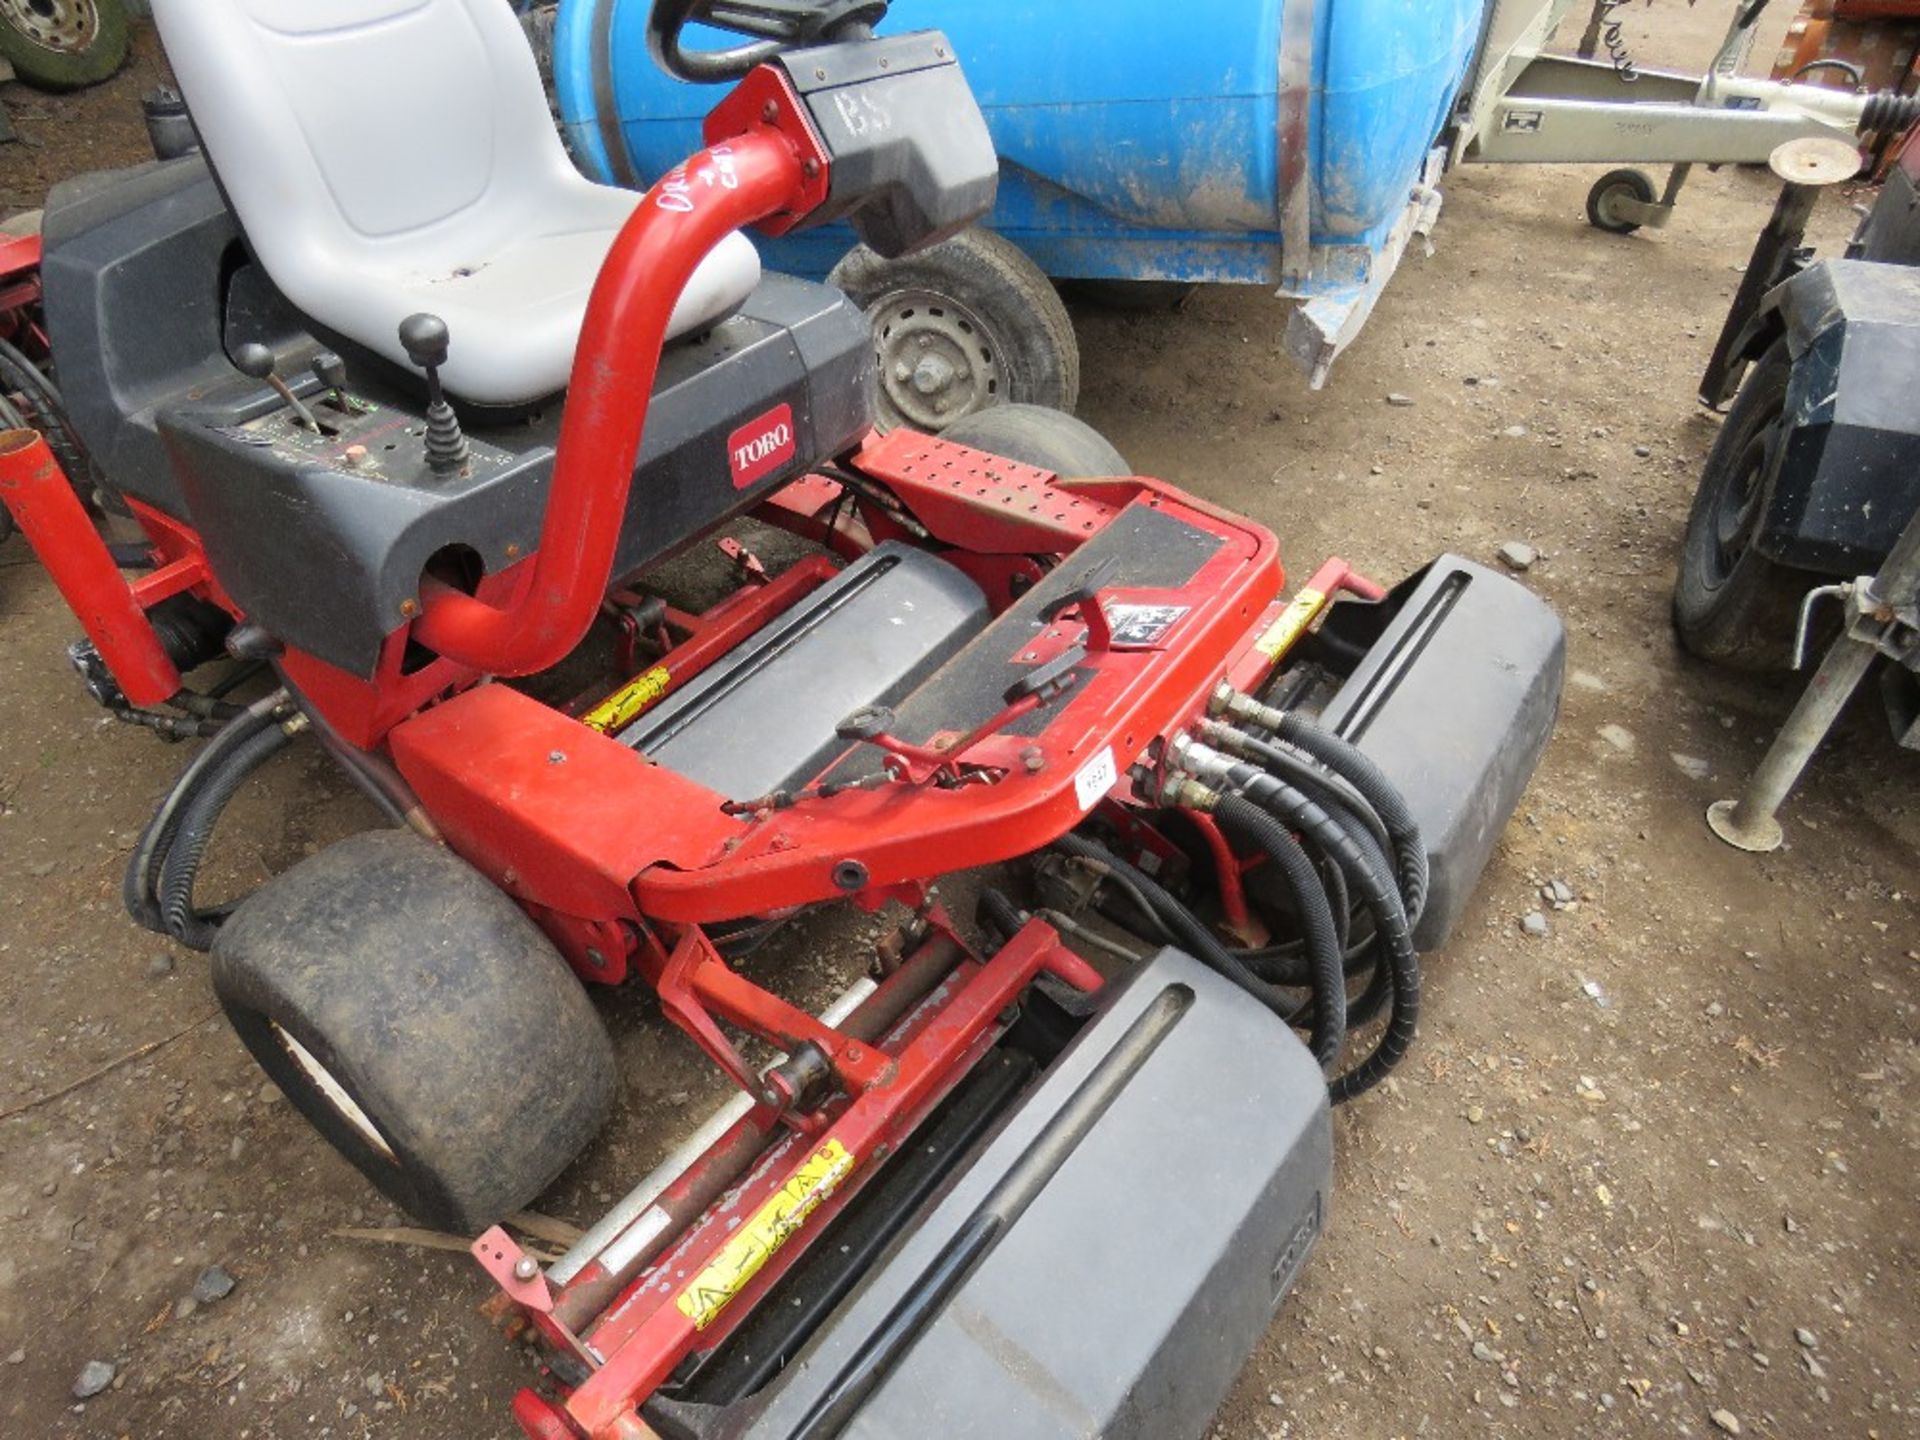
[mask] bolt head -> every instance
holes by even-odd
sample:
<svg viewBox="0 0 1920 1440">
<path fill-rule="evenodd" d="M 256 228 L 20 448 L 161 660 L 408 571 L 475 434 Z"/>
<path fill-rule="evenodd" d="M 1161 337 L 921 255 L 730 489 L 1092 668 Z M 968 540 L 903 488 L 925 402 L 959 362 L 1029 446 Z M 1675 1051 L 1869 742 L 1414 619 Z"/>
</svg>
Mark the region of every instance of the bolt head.
<svg viewBox="0 0 1920 1440">
<path fill-rule="evenodd" d="M 513 1273 L 516 1279 L 524 1282 L 533 1280 L 539 1273 L 539 1264 L 532 1256 L 523 1256 L 514 1264 Z"/>
</svg>

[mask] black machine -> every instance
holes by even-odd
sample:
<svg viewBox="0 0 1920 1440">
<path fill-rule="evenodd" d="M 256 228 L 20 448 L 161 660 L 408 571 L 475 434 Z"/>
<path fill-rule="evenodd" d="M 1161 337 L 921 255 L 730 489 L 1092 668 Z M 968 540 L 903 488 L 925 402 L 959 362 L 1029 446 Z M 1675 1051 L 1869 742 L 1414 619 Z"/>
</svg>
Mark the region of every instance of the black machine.
<svg viewBox="0 0 1920 1440">
<path fill-rule="evenodd" d="M 1819 183 L 1851 178 L 1860 161 L 1851 146 L 1818 140 L 1783 144 L 1770 164 L 1787 183 L 1755 249 L 1702 381 L 1701 399 L 1712 406 L 1734 397 L 1695 496 L 1683 544 L 1672 614 L 1682 644 L 1704 659 L 1758 669 L 1805 664 L 1816 631 L 1826 654 L 1739 798 L 1716 801 L 1707 811 L 1708 826 L 1727 844 L 1755 853 L 1776 850 L 1786 839 L 1776 813 L 1860 684 L 1878 668 L 1889 721 L 1901 745 L 1920 748 L 1920 370 L 1920 132 L 1909 135 L 1885 188 L 1841 259 L 1821 260 L 1802 244 Z"/>
<path fill-rule="evenodd" d="M 1831 581 L 1871 574 L 1880 567 L 1920 504 L 1920 176 L 1919 130 L 1906 143 L 1875 205 L 1841 258 L 1821 259 L 1801 243 L 1814 189 L 1790 183 L 1757 247 L 1702 383 L 1701 399 L 1711 406 L 1733 401 L 1702 476 L 1684 540 L 1674 605 L 1676 629 L 1688 650 L 1704 659 L 1751 668 L 1777 668 L 1795 652 L 1796 614 L 1808 592 Z"/>
</svg>

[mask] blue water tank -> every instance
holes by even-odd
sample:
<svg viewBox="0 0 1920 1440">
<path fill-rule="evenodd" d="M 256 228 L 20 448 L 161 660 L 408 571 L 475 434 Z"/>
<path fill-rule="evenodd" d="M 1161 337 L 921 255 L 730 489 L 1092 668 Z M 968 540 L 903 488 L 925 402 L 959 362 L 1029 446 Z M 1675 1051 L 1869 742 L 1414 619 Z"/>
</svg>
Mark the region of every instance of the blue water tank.
<svg viewBox="0 0 1920 1440">
<path fill-rule="evenodd" d="M 883 32 L 936 28 L 946 32 L 984 111 L 1002 161 L 1002 182 L 991 224 L 1055 277 L 1280 282 L 1282 0 L 900 0 L 895 1 Z M 1288 0 L 1311 6 L 1313 30 L 1307 140 L 1314 244 L 1376 249 L 1405 209 L 1426 156 L 1445 125 L 1479 35 L 1485 0 Z M 648 0 L 563 0 L 555 40 L 555 81 L 563 122 L 583 166 L 608 183 L 644 184 L 700 146 L 699 121 L 722 92 L 670 78 L 655 66 L 644 43 Z M 844 231 L 824 231 L 765 246 L 770 264 L 799 273 L 823 274 L 852 242 Z M 688 43 L 737 44 L 740 37 L 694 31 Z"/>
</svg>

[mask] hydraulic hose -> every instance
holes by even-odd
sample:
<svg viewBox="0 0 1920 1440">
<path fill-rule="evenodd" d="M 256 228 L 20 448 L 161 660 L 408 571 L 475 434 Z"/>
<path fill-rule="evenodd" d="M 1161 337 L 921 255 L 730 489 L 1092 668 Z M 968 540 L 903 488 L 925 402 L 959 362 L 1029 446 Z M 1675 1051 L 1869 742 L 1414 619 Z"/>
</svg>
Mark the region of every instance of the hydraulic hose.
<svg viewBox="0 0 1920 1440">
<path fill-rule="evenodd" d="M 123 884 L 123 903 L 134 920 L 147 929 L 168 935 L 160 904 L 157 872 L 178 830 L 182 810 L 211 773 L 223 766 L 236 748 L 274 722 L 275 712 L 290 702 L 284 689 L 277 689 L 246 707 L 239 716 L 215 733 L 186 766 L 144 828 L 129 861 Z"/>
<path fill-rule="evenodd" d="M 1348 781 L 1372 805 L 1389 833 L 1400 874 L 1400 887 L 1410 925 L 1416 924 L 1424 908 L 1430 875 L 1428 855 L 1416 822 L 1399 791 L 1366 754 L 1346 740 L 1310 722 L 1295 711 L 1263 712 L 1259 721 L 1274 720 L 1268 727 L 1277 739 L 1293 745 Z"/>
<path fill-rule="evenodd" d="M 1210 722 L 1204 729 L 1208 740 L 1224 750 L 1241 755 L 1309 793 L 1325 805 L 1330 801 L 1343 807 L 1370 830 L 1383 853 L 1394 853 L 1394 839 L 1376 808 L 1350 780 L 1295 747 L 1270 742 L 1220 722 Z"/>
<path fill-rule="evenodd" d="M 1054 841 L 1054 848 L 1072 857 L 1100 865 L 1141 893 L 1189 952 L 1291 1023 L 1299 1007 L 1282 990 L 1260 979 L 1211 934 L 1190 909 L 1149 876 L 1092 840 L 1071 832 Z"/>
<path fill-rule="evenodd" d="M 307 698 L 276 660 L 274 668 L 283 689 L 305 717 L 324 748 L 356 786 L 394 826 L 410 828 L 434 844 L 444 844 L 444 838 L 413 789 L 386 757 L 351 746 L 322 712 Z"/>
<path fill-rule="evenodd" d="M 160 893 L 160 910 L 166 933 L 201 952 L 211 948 L 218 928 L 218 913 L 201 911 L 194 906 L 194 888 L 202 860 L 220 816 L 241 785 L 262 764 L 290 743 L 292 735 L 285 726 L 270 724 L 249 734 L 207 779 L 180 811 L 177 828 L 165 856 Z"/>
<path fill-rule="evenodd" d="M 73 482 L 86 485 L 95 472 L 87 452 L 67 417 L 59 390 L 15 344 L 0 338 L 0 391 L 16 391 L 25 398 L 31 411 L 28 421 L 43 433 L 57 461 Z"/>
<path fill-rule="evenodd" d="M 1237 794 L 1223 794 L 1213 812 L 1222 829 L 1231 836 L 1260 849 L 1270 858 L 1289 887 L 1304 942 L 1314 1008 L 1310 1045 L 1323 1070 L 1335 1064 L 1344 1043 L 1347 1021 L 1346 980 L 1342 950 L 1329 898 L 1315 866 L 1298 840 L 1268 812 Z"/>
<path fill-rule="evenodd" d="M 979 898 L 976 918 L 994 937 L 1001 945 L 1009 941 L 1022 929 L 1023 923 L 1018 907 L 1003 891 L 989 887 L 982 892 Z"/>
<path fill-rule="evenodd" d="M 1259 800 L 1282 821 L 1296 827 L 1338 860 L 1374 921 L 1380 953 L 1375 963 L 1384 971 L 1391 993 L 1391 1010 L 1387 1026 L 1371 1055 L 1330 1083 L 1330 1096 L 1337 1104 L 1365 1092 L 1384 1079 L 1409 1050 L 1417 1030 L 1420 983 L 1419 963 L 1406 910 L 1381 855 L 1368 856 L 1372 837 L 1349 832 L 1318 803 L 1299 789 L 1240 764 L 1229 771 L 1228 780 Z M 1257 778 L 1268 783 L 1256 788 L 1249 783 Z"/>
</svg>

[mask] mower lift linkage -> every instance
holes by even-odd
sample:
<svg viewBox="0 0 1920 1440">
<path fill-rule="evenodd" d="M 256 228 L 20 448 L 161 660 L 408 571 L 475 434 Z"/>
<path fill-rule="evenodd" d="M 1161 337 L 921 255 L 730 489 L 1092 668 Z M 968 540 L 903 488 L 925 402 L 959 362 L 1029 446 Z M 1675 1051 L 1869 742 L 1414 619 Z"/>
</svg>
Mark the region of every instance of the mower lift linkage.
<svg viewBox="0 0 1920 1440">
<path fill-rule="evenodd" d="M 644 1435 L 632 1407 L 666 1380 L 688 1354 L 720 1343 L 807 1248 L 787 1243 L 804 1230 L 818 1235 L 994 1042 L 1011 1007 L 1035 977 L 1046 971 L 1081 989 L 1096 987 L 1100 977 L 1062 947 L 1052 928 L 1034 921 L 984 964 L 968 957 L 936 911 L 931 938 L 852 1012 L 832 1043 L 865 1058 L 871 1080 L 809 1117 L 761 1100 L 651 1203 L 621 1238 L 578 1266 L 558 1289 L 500 1228 L 491 1229 L 473 1245 L 475 1257 L 558 1350 L 587 1362 L 590 1374 L 557 1406 L 526 1390 L 515 1401 L 516 1416 L 530 1433 L 603 1440 Z M 723 1214 L 705 1207 L 737 1183 Z M 699 1216 L 668 1250 L 674 1226 Z M 808 1016 L 808 1032 L 828 1029 Z"/>
</svg>

